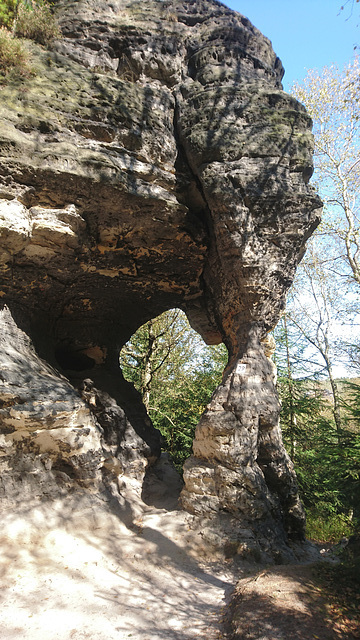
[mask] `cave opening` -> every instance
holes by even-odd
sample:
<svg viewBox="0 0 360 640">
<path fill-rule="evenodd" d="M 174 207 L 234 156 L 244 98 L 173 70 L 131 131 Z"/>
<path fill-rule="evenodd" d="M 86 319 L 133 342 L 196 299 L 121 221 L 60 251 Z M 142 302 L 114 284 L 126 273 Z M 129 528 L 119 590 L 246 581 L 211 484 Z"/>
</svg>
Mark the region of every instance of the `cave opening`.
<svg viewBox="0 0 360 640">
<path fill-rule="evenodd" d="M 222 380 L 222 375 L 228 359 L 226 345 L 208 346 L 197 332 L 191 328 L 185 313 L 178 308 L 172 308 L 142 325 L 133 335 L 120 351 L 119 362 L 125 379 L 133 384 L 140 393 L 147 412 L 153 424 L 162 433 L 162 448 L 169 453 L 176 468 L 180 472 L 185 461 L 192 453 L 192 445 L 197 424 L 214 391 Z"/>
<path fill-rule="evenodd" d="M 79 372 L 92 369 L 96 364 L 94 359 L 90 357 L 81 350 L 77 350 L 67 345 L 60 344 L 55 347 L 54 353 L 57 364 L 60 365 L 61 369 L 65 371 L 77 371 Z"/>
</svg>

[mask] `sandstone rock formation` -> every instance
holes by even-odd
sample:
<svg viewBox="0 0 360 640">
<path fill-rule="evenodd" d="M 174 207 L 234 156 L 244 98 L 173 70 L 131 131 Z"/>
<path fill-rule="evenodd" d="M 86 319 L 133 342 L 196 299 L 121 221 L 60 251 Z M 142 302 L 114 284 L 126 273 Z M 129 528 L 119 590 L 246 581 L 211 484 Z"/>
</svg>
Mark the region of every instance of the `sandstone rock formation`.
<svg viewBox="0 0 360 640">
<path fill-rule="evenodd" d="M 312 170 L 311 122 L 302 105 L 281 90 L 282 67 L 269 42 L 246 18 L 214 0 L 59 0 L 56 10 L 63 37 L 50 52 L 30 43 L 36 76 L 2 87 L 0 134 L 1 373 L 0 377 L 1 489 L 4 500 L 51 496 L 80 486 L 121 492 L 121 477 L 130 476 L 142 480 L 146 467 L 159 457 L 160 441 L 135 390 L 123 379 L 118 363 L 119 350 L 141 324 L 169 308 L 180 307 L 207 343 L 226 342 L 230 364 L 197 428 L 193 457 L 186 463 L 182 504 L 186 510 L 230 528 L 236 549 L 245 536 L 264 548 L 278 541 L 302 537 L 304 521 L 292 465 L 284 450 L 278 425 L 279 405 L 274 385 L 273 367 L 262 346 L 268 332 L 277 322 L 306 241 L 319 221 L 319 200 L 308 183 Z"/>
</svg>

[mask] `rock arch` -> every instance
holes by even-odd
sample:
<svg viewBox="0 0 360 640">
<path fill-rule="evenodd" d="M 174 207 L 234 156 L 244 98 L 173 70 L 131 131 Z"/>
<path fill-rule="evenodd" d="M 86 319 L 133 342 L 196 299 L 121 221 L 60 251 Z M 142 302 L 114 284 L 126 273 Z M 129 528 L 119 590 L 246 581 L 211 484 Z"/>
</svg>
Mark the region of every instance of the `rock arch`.
<svg viewBox="0 0 360 640">
<path fill-rule="evenodd" d="M 18 477 L 27 477 L 30 492 L 42 492 L 46 483 L 55 491 L 60 479 L 85 484 L 115 481 L 119 471 L 138 474 L 158 456 L 159 444 L 137 397 L 122 380 L 117 362 L 120 347 L 143 322 L 175 305 L 185 310 L 191 323 L 210 345 L 225 341 L 231 357 L 225 377 L 199 425 L 192 458 L 186 467 L 183 506 L 197 515 L 235 519 L 237 528 L 259 530 L 261 539 L 303 537 L 303 518 L 292 467 L 282 445 L 278 424 L 279 410 L 272 369 L 261 345 L 268 331 L 276 324 L 297 265 L 304 252 L 306 240 L 318 223 L 320 201 L 308 183 L 312 169 L 311 121 L 303 107 L 281 89 L 282 67 L 269 42 L 247 19 L 214 0 L 159 2 L 83 0 L 58 2 L 58 19 L 64 35 L 51 52 L 32 46 L 38 75 L 3 88 L 0 130 L 1 230 L 0 240 L 3 365 L 0 383 L 3 467 L 9 481 L 2 493 L 16 492 Z"/>
</svg>

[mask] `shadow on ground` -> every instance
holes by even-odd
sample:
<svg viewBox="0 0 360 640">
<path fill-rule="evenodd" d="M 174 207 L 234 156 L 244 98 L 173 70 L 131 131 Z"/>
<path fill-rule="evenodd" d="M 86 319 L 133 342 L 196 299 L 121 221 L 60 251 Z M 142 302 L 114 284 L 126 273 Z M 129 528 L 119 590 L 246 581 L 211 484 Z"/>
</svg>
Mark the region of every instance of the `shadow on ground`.
<svg viewBox="0 0 360 640">
<path fill-rule="evenodd" d="M 259 571 L 239 581 L 234 592 L 231 603 L 226 613 L 226 622 L 231 640 L 353 640 L 357 636 L 342 634 L 341 630 L 335 628 L 329 617 L 328 604 L 314 576 L 315 563 L 306 565 L 291 565 L 269 568 Z"/>
</svg>

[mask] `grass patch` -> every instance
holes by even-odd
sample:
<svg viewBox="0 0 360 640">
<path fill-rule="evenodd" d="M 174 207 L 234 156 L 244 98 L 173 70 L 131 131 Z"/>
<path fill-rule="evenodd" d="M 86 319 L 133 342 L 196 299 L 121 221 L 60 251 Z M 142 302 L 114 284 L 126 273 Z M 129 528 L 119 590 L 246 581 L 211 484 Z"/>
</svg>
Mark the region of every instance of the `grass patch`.
<svg viewBox="0 0 360 640">
<path fill-rule="evenodd" d="M 0 1 L 0 37 L 0 84 L 5 84 L 12 80 L 20 80 L 36 74 L 30 63 L 31 57 L 23 39 L 30 39 L 49 48 L 54 40 L 61 37 L 61 33 L 56 23 L 49 4 L 44 0 L 37 0 L 33 2 L 21 2 L 17 5 L 13 0 L 8 0 L 4 3 Z"/>
<path fill-rule="evenodd" d="M 10 79 L 22 79 L 33 75 L 33 71 L 30 62 L 30 57 L 28 52 L 21 41 L 13 36 L 11 32 L 4 27 L 0 27 L 0 83 L 3 84 Z"/>
<path fill-rule="evenodd" d="M 345 537 L 349 537 L 353 534 L 354 528 L 352 520 L 347 516 L 343 514 L 327 514 L 319 513 L 309 510 L 307 513 L 306 536 L 308 539 L 319 542 L 325 542 L 336 543 Z"/>
<path fill-rule="evenodd" d="M 54 17 L 48 4 L 44 2 L 40 2 L 33 4 L 30 8 L 24 4 L 19 4 L 16 21 L 15 32 L 16 36 L 27 38 L 45 46 L 50 46 L 53 40 L 61 38 L 61 33 L 55 21 Z"/>
</svg>

